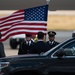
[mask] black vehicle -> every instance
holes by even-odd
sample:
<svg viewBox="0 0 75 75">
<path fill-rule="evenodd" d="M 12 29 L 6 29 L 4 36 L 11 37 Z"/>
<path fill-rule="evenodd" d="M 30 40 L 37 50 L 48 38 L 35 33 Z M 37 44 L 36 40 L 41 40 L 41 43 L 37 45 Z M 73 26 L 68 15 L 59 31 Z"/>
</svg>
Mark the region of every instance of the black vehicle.
<svg viewBox="0 0 75 75">
<path fill-rule="evenodd" d="M 49 75 L 56 74 L 54 75 L 59 74 L 57 75 L 61 74 L 59 75 L 63 74 L 64 75 L 68 73 L 70 74 L 71 73 L 75 73 L 75 38 L 70 38 L 72 39 L 69 39 L 66 41 L 60 44 L 48 51 L 42 54 L 31 54 L 23 55 L 11 56 L 3 58 L 0 58 L 0 75 L 19 75 L 17 74 L 22 75 Z"/>
</svg>

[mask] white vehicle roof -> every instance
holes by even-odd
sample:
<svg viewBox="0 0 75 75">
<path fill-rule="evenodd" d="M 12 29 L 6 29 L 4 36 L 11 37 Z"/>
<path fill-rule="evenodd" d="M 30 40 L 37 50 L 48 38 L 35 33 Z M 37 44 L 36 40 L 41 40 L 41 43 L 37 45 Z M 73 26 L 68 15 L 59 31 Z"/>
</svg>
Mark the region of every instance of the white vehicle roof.
<svg viewBox="0 0 75 75">
<path fill-rule="evenodd" d="M 11 38 L 25 38 L 25 34 L 21 34 L 17 35 L 11 36 Z"/>
</svg>

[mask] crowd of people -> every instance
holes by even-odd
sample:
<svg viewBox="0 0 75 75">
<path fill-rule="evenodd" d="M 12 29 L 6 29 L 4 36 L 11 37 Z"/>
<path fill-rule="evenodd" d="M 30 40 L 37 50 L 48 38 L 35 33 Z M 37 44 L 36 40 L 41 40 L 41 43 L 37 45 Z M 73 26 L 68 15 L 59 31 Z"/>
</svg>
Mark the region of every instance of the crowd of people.
<svg viewBox="0 0 75 75">
<path fill-rule="evenodd" d="M 44 40 L 45 36 L 43 32 L 38 32 L 36 37 L 36 35 L 26 34 L 24 35 L 26 36 L 24 41 L 20 43 L 18 51 L 18 55 L 27 54 L 38 54 L 43 53 L 49 50 L 55 46 L 59 44 L 59 42 L 55 41 L 55 37 L 56 33 L 55 31 L 48 31 L 47 36 L 48 34 L 48 41 L 46 41 Z M 4 46 L 2 42 L 0 42 L 0 59 L 2 57 L 6 57 L 5 51 L 4 50 Z M 72 37 L 75 37 L 75 30 L 72 34 Z M 2 36 L 0 32 L 0 34 L 0 39 Z"/>
<path fill-rule="evenodd" d="M 44 41 L 45 36 L 43 32 L 38 32 L 37 34 L 37 38 L 35 35 L 27 34 L 26 35 L 25 41 L 21 42 L 21 43 L 18 50 L 18 55 L 25 54 L 38 54 L 43 53 L 49 50 L 55 46 L 59 44 L 59 42 L 55 41 L 55 37 L 56 33 L 57 32 L 51 31 L 48 32 L 49 41 Z"/>
</svg>

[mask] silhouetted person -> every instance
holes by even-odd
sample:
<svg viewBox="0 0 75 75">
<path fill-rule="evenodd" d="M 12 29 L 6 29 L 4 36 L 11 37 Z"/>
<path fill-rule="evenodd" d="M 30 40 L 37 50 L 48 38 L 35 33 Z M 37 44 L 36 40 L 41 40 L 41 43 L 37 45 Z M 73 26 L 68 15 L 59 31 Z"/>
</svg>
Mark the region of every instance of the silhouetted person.
<svg viewBox="0 0 75 75">
<path fill-rule="evenodd" d="M 45 52 L 49 50 L 49 46 L 45 43 L 43 39 L 44 39 L 44 33 L 42 32 L 38 32 L 37 36 L 38 40 L 38 41 L 33 44 L 30 50 L 30 53 L 33 54 L 39 54 Z"/>
<path fill-rule="evenodd" d="M 56 33 L 55 31 L 50 31 L 48 32 L 49 40 L 50 41 L 45 42 L 49 45 L 49 49 L 50 49 L 59 44 L 59 42 L 55 41 L 55 37 Z"/>
<path fill-rule="evenodd" d="M 4 46 L 2 42 L 0 42 L 0 58 L 5 57 L 6 57 L 4 49 Z M 0 38 L 1 40 L 2 35 L 0 32 Z"/>
</svg>

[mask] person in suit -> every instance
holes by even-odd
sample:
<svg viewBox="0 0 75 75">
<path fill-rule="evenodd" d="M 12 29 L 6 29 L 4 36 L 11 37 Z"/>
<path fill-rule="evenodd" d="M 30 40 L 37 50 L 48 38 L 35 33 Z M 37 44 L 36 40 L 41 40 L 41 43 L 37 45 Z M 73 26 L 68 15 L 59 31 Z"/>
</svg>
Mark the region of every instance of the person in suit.
<svg viewBox="0 0 75 75">
<path fill-rule="evenodd" d="M 31 39 L 31 34 L 26 34 L 26 38 L 24 42 L 21 42 L 19 48 L 18 55 L 25 54 L 29 54 L 29 50 L 30 50 L 32 44 L 34 43 Z"/>
<path fill-rule="evenodd" d="M 2 42 L 0 42 L 0 58 L 5 57 L 6 57 L 5 51 L 4 50 L 4 46 Z M 1 32 L 0 31 L 0 40 L 2 36 Z"/>
<path fill-rule="evenodd" d="M 39 54 L 45 52 L 49 50 L 49 46 L 45 43 L 43 39 L 44 39 L 44 33 L 42 32 L 38 32 L 37 36 L 38 40 L 38 41 L 33 44 L 30 50 L 30 53 L 33 54 Z"/>
<path fill-rule="evenodd" d="M 49 45 L 49 49 L 50 49 L 59 44 L 59 42 L 55 41 L 55 37 L 56 33 L 55 31 L 50 31 L 48 32 L 49 40 L 50 41 L 45 42 Z"/>
</svg>

